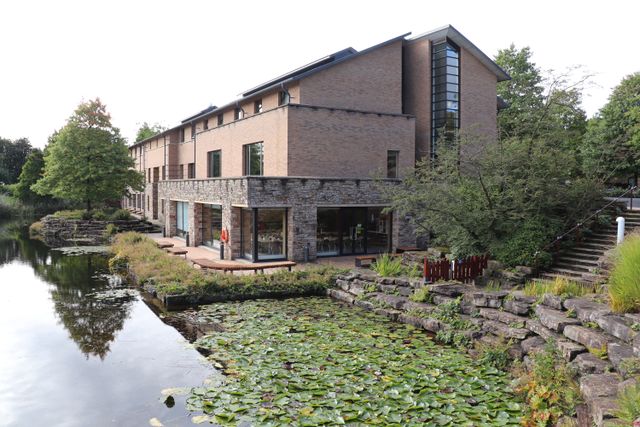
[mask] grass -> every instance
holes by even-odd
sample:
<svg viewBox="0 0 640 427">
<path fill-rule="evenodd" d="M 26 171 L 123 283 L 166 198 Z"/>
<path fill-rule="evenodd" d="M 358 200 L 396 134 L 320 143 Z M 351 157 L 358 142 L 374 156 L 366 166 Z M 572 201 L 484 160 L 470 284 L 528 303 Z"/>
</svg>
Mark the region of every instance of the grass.
<svg viewBox="0 0 640 427">
<path fill-rule="evenodd" d="M 111 247 L 115 255 L 110 261 L 111 269 L 121 274 L 133 274 L 139 284 L 152 284 L 160 295 L 189 295 L 197 298 L 207 296 L 219 300 L 233 300 L 268 297 L 323 294 L 333 284 L 335 276 L 343 271 L 328 267 L 321 267 L 290 272 L 282 271 L 264 275 L 239 275 L 216 273 L 209 273 L 193 268 L 188 262 L 181 258 L 170 256 L 156 246 L 152 240 L 138 233 L 128 232 L 117 235 Z"/>
<path fill-rule="evenodd" d="M 640 311 L 640 235 L 635 234 L 627 237 L 623 243 L 618 248 L 613 270 L 609 278 L 608 287 L 611 308 L 617 312 L 629 312 Z"/>
<path fill-rule="evenodd" d="M 106 208 L 104 209 L 98 209 L 87 211 L 82 209 L 70 210 L 61 210 L 56 212 L 51 216 L 58 218 L 70 220 L 89 220 L 106 221 L 127 220 L 131 219 L 131 215 L 126 209 L 120 209 Z"/>
<path fill-rule="evenodd" d="M 394 257 L 386 253 L 377 259 L 375 263 L 371 267 L 375 272 L 384 277 L 391 277 L 400 276 L 404 272 L 404 268 L 402 264 L 402 257 Z"/>
<path fill-rule="evenodd" d="M 592 293 L 599 293 L 600 290 L 598 286 L 594 285 L 586 285 L 571 281 L 565 278 L 558 277 L 552 281 L 542 281 L 530 282 L 525 285 L 524 291 L 525 295 L 530 296 L 540 297 L 546 294 L 551 294 L 561 296 L 566 298 L 577 297 Z"/>
<path fill-rule="evenodd" d="M 640 381 L 635 384 L 627 387 L 619 393 L 617 401 L 619 408 L 615 415 L 622 420 L 629 423 L 629 425 L 640 418 Z"/>
</svg>

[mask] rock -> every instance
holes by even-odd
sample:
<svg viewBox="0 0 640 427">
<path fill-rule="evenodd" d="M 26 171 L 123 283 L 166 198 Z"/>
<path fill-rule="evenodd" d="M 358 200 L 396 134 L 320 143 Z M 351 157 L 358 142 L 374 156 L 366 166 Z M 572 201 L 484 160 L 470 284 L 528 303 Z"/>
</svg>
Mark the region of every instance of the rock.
<svg viewBox="0 0 640 427">
<path fill-rule="evenodd" d="M 402 309 L 405 304 L 408 300 L 406 297 L 384 294 L 376 294 L 375 299 L 388 306 L 398 310 Z"/>
<path fill-rule="evenodd" d="M 455 298 L 444 296 L 437 294 L 433 294 L 432 296 L 432 300 L 435 305 L 438 305 L 450 303 L 456 300 L 455 299 Z"/>
<path fill-rule="evenodd" d="M 430 293 L 446 296 L 452 298 L 456 298 L 473 289 L 473 286 L 454 283 L 437 283 L 439 284 L 427 285 L 427 287 Z"/>
<path fill-rule="evenodd" d="M 542 351 L 546 343 L 546 342 L 542 337 L 538 336 L 533 336 L 526 339 L 521 342 L 521 346 L 524 354 L 532 354 L 539 351 Z"/>
<path fill-rule="evenodd" d="M 520 340 L 526 339 L 529 334 L 530 336 L 530 330 L 523 328 L 513 328 L 506 325 L 502 323 L 497 321 L 488 320 L 483 323 L 482 328 L 484 331 L 492 333 L 497 336 L 501 337 L 510 338 L 514 338 Z"/>
<path fill-rule="evenodd" d="M 494 292 L 472 292 L 472 304 L 478 307 L 500 308 L 502 304 L 502 300 L 508 295 L 508 291 L 498 291 Z"/>
<path fill-rule="evenodd" d="M 617 375 L 609 373 L 603 374 L 593 374 L 582 376 L 580 379 L 580 390 L 585 400 L 588 404 L 594 401 L 598 398 L 607 397 L 612 397 L 616 395 L 618 390 L 619 377 Z"/>
<path fill-rule="evenodd" d="M 563 312 L 545 307 L 541 305 L 538 305 L 535 310 L 535 312 L 539 319 L 542 324 L 546 327 L 556 332 L 561 333 L 567 325 L 578 325 L 581 323 L 577 319 L 567 318 Z"/>
<path fill-rule="evenodd" d="M 397 290 L 400 296 L 405 297 L 409 297 L 414 292 L 413 288 L 409 287 L 403 287 L 398 287 Z"/>
<path fill-rule="evenodd" d="M 576 356 L 572 363 L 572 364 L 578 371 L 581 375 L 592 374 L 601 374 L 606 373 L 610 371 L 611 367 L 610 363 L 603 360 L 588 352 L 580 354 Z"/>
<path fill-rule="evenodd" d="M 572 298 L 564 301 L 563 304 L 566 309 L 575 311 L 577 318 L 583 322 L 589 322 L 594 321 L 598 316 L 602 316 L 611 313 L 611 311 L 607 305 L 595 302 L 585 298 Z"/>
<path fill-rule="evenodd" d="M 566 337 L 583 345 L 589 349 L 603 349 L 607 344 L 608 340 L 603 334 L 592 329 L 581 326 L 569 325 L 565 327 L 563 332 Z"/>
<path fill-rule="evenodd" d="M 513 328 L 524 328 L 525 324 L 525 319 L 515 315 L 507 312 L 494 309 L 486 308 L 480 308 L 479 315 L 487 319 L 501 322 Z"/>
<path fill-rule="evenodd" d="M 608 345 L 607 351 L 608 357 L 611 362 L 615 368 L 621 375 L 626 376 L 627 373 L 623 362 L 628 359 L 633 359 L 634 355 L 633 348 L 629 345 L 611 342 Z"/>
<path fill-rule="evenodd" d="M 508 353 L 511 359 L 518 360 L 522 360 L 524 356 L 524 352 L 520 344 L 516 342 L 508 348 Z"/>
<path fill-rule="evenodd" d="M 546 292 L 543 296 L 542 300 L 542 304 L 557 310 L 562 310 L 563 308 L 563 299 L 559 296 L 547 293 Z"/>
<path fill-rule="evenodd" d="M 385 285 L 394 285 L 395 283 L 395 279 L 391 278 L 386 278 L 380 278 L 376 280 L 376 282 Z"/>
<path fill-rule="evenodd" d="M 374 313 L 384 316 L 388 318 L 393 321 L 397 321 L 398 315 L 399 317 L 400 312 L 396 310 L 392 310 L 383 308 L 376 308 L 375 310 L 374 308 Z"/>
<path fill-rule="evenodd" d="M 505 311 L 510 312 L 514 314 L 521 315 L 525 316 L 528 315 L 532 304 L 523 301 L 519 301 L 515 299 L 505 299 L 503 302 L 503 307 Z"/>
<path fill-rule="evenodd" d="M 397 278 L 394 280 L 394 284 L 400 287 L 409 287 L 411 284 L 408 280 L 404 279 Z"/>
<path fill-rule="evenodd" d="M 557 347 L 564 359 L 569 362 L 575 358 L 578 355 L 587 351 L 585 347 L 572 341 L 564 339 L 561 339 L 556 342 Z"/>
<path fill-rule="evenodd" d="M 597 427 L 602 427 L 606 420 L 615 418 L 615 412 L 619 409 L 615 398 L 600 398 L 591 402 L 590 406 L 589 404 L 591 414 L 593 421 Z"/>
<path fill-rule="evenodd" d="M 353 304 L 355 299 L 352 295 L 348 293 L 341 290 L 335 289 L 329 289 L 327 294 L 331 297 L 349 304 Z"/>
<path fill-rule="evenodd" d="M 408 315 L 404 313 L 401 313 L 398 317 L 398 321 L 402 323 L 408 324 L 418 328 L 422 328 L 422 324 L 421 322 L 422 318 Z"/>
<path fill-rule="evenodd" d="M 632 323 L 629 319 L 625 319 L 623 316 L 613 315 L 608 315 L 606 316 L 597 316 L 595 321 L 602 329 L 612 335 L 626 342 L 632 342 L 635 337 L 638 333 L 630 327 Z"/>
<path fill-rule="evenodd" d="M 441 322 L 435 319 L 431 318 L 423 318 L 420 323 L 421 323 L 422 328 L 426 330 L 431 332 L 436 333 L 441 330 L 443 326 Z"/>
<path fill-rule="evenodd" d="M 364 300 L 359 299 L 355 299 L 353 304 L 369 311 L 371 311 L 375 308 L 373 304 L 371 302 Z"/>
<path fill-rule="evenodd" d="M 368 283 L 362 281 L 358 279 L 354 279 L 351 283 L 349 287 L 349 292 L 357 296 L 363 295 L 367 292 L 365 287 Z"/>
<path fill-rule="evenodd" d="M 436 307 L 433 305 L 424 303 L 420 303 L 407 300 L 403 306 L 403 310 L 408 311 L 418 311 L 424 314 L 425 316 L 432 312 Z"/>
<path fill-rule="evenodd" d="M 515 269 L 517 272 L 523 275 L 530 276 L 533 274 L 533 270 L 531 267 L 525 266 L 516 266 Z"/>
<path fill-rule="evenodd" d="M 640 380 L 636 378 L 631 378 L 626 380 L 619 383 L 618 386 L 618 393 L 622 392 L 628 387 L 634 387 Z"/>
<path fill-rule="evenodd" d="M 559 341 L 557 340 L 562 339 L 562 335 L 560 335 L 543 326 L 538 320 L 534 319 L 527 319 L 526 324 L 527 329 L 538 335 L 547 341 L 552 340 Z"/>
<path fill-rule="evenodd" d="M 342 279 L 337 279 L 336 282 L 335 281 L 337 287 L 344 291 L 349 291 L 350 283 L 349 281 Z"/>
<path fill-rule="evenodd" d="M 398 288 L 394 285 L 382 284 L 378 286 L 378 289 L 382 292 L 388 294 L 395 294 Z"/>
<path fill-rule="evenodd" d="M 634 352 L 637 357 L 640 357 L 640 335 L 638 335 L 634 338 L 633 343 L 633 348 Z"/>
</svg>

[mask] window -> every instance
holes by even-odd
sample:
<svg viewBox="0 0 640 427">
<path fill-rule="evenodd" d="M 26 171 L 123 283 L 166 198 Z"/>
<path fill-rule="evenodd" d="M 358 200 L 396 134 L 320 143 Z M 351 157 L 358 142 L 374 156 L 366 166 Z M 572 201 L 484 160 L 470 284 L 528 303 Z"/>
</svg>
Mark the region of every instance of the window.
<svg viewBox="0 0 640 427">
<path fill-rule="evenodd" d="M 286 222 L 287 212 L 286 208 L 254 208 L 254 209 L 241 209 L 241 252 L 244 257 L 254 261 L 286 258 Z"/>
<path fill-rule="evenodd" d="M 223 125 L 224 121 L 223 114 L 218 114 L 217 119 L 217 126 L 219 126 Z"/>
<path fill-rule="evenodd" d="M 399 151 L 389 150 L 387 153 L 387 178 L 398 178 L 398 171 Z"/>
<path fill-rule="evenodd" d="M 206 118 L 203 122 L 203 128 L 204 130 L 208 130 L 209 126 L 209 120 L 207 119 Z"/>
<path fill-rule="evenodd" d="M 214 150 L 216 151 L 211 151 L 207 153 L 207 177 L 211 178 L 220 177 L 221 175 L 221 150 Z"/>
<path fill-rule="evenodd" d="M 166 167 L 164 164 L 162 167 L 162 180 L 166 180 Z"/>
<path fill-rule="evenodd" d="M 188 166 L 188 179 L 194 179 L 195 177 L 195 163 L 190 163 L 186 166 Z"/>
<path fill-rule="evenodd" d="M 189 202 L 176 202 L 176 235 L 185 238 L 189 230 L 188 214 L 188 210 Z"/>
<path fill-rule="evenodd" d="M 290 94 L 286 91 L 281 91 L 279 92 L 279 96 L 278 105 L 280 106 L 284 105 L 289 104 L 290 100 Z"/>
<path fill-rule="evenodd" d="M 201 211 L 202 212 L 201 225 L 202 244 L 209 247 L 218 248 L 220 247 L 220 240 L 222 228 L 222 207 L 219 205 L 207 204 L 203 204 Z"/>
<path fill-rule="evenodd" d="M 185 128 L 181 128 L 179 132 L 180 140 L 180 142 L 184 142 L 185 138 Z"/>
<path fill-rule="evenodd" d="M 150 183 L 151 181 L 151 168 L 148 169 L 147 182 Z"/>
<path fill-rule="evenodd" d="M 184 165 L 179 165 L 178 168 L 178 179 L 184 179 Z"/>
<path fill-rule="evenodd" d="M 241 108 L 236 108 L 234 111 L 234 120 L 238 120 L 244 118 L 244 110 Z"/>
<path fill-rule="evenodd" d="M 244 146 L 244 175 L 248 176 L 255 175 L 260 176 L 264 174 L 263 164 L 264 166 L 263 144 L 261 141 L 260 143 L 248 144 Z"/>
<path fill-rule="evenodd" d="M 260 113 L 264 110 L 263 109 L 262 99 L 261 99 L 254 101 L 254 112 L 255 114 Z"/>
<path fill-rule="evenodd" d="M 191 139 L 195 139 L 196 133 L 196 125 L 197 124 L 193 123 L 191 125 Z"/>
<path fill-rule="evenodd" d="M 436 156 L 436 147 L 439 139 L 453 140 L 459 128 L 460 93 L 459 78 L 459 48 L 447 40 L 432 46 L 432 89 L 431 156 L 433 160 Z"/>
</svg>

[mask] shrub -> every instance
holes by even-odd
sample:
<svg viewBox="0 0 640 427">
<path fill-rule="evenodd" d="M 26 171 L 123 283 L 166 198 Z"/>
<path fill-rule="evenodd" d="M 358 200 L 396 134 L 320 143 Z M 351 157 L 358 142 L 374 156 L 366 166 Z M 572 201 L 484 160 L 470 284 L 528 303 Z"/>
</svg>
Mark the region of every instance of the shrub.
<svg viewBox="0 0 640 427">
<path fill-rule="evenodd" d="M 526 403 L 526 411 L 522 423 L 524 427 L 552 426 L 564 415 L 574 416 L 576 406 L 580 403 L 580 391 L 574 379 L 574 373 L 567 365 L 555 348 L 553 343 L 548 343 L 542 351 L 536 353 L 533 357 L 533 361 L 530 371 L 521 375 L 517 381 L 516 392 L 520 394 Z"/>
<path fill-rule="evenodd" d="M 477 360 L 486 365 L 494 367 L 501 370 L 506 370 L 510 363 L 510 359 L 509 350 L 513 344 L 511 340 L 505 340 L 502 336 L 497 342 L 491 343 L 478 342 L 476 345 L 476 349 L 478 352 Z"/>
<path fill-rule="evenodd" d="M 540 281 L 530 282 L 525 285 L 524 291 L 525 295 L 540 297 L 545 294 L 551 294 L 561 296 L 567 298 L 582 296 L 591 293 L 598 293 L 600 290 L 599 286 L 595 285 L 587 285 L 578 283 L 562 277 L 557 277 L 552 281 Z"/>
<path fill-rule="evenodd" d="M 118 228 L 115 224 L 109 223 L 106 227 L 104 233 L 105 237 L 109 237 L 113 236 L 118 232 Z"/>
<path fill-rule="evenodd" d="M 92 219 L 99 221 L 103 221 L 107 220 L 107 215 L 104 211 L 98 210 L 92 212 Z"/>
<path fill-rule="evenodd" d="M 640 311 L 640 235 L 631 235 L 619 246 L 616 257 L 614 267 L 609 279 L 609 284 L 608 288 L 611 308 L 617 312 L 623 312 Z"/>
<path fill-rule="evenodd" d="M 76 220 L 83 219 L 83 214 L 87 211 L 80 209 L 76 210 L 64 210 L 58 211 L 52 214 L 53 217 L 70 220 Z"/>
<path fill-rule="evenodd" d="M 423 288 L 416 289 L 413 294 L 409 297 L 410 300 L 414 302 L 431 302 L 432 298 L 432 294 L 430 296 L 429 289 L 425 287 L 421 287 Z"/>
<path fill-rule="evenodd" d="M 404 270 L 401 257 L 394 257 L 386 253 L 379 257 L 376 261 L 372 266 L 373 270 L 380 275 L 386 277 L 400 276 Z"/>
<path fill-rule="evenodd" d="M 111 214 L 109 219 L 114 221 L 121 220 L 130 220 L 131 216 L 130 212 L 124 209 L 117 209 Z"/>
<path fill-rule="evenodd" d="M 32 237 L 40 236 L 42 233 L 43 223 L 39 221 L 32 223 L 29 227 L 29 236 Z"/>
<path fill-rule="evenodd" d="M 513 267 L 519 265 L 525 265 L 540 268 L 547 267 L 552 262 L 551 255 L 547 252 L 538 250 L 552 241 L 557 231 L 557 227 L 550 226 L 549 221 L 544 219 L 535 219 L 526 220 L 520 229 L 510 237 L 501 242 L 497 242 L 491 249 L 492 255 L 499 261 L 509 267 Z"/>
<path fill-rule="evenodd" d="M 640 381 L 635 384 L 627 387 L 619 393 L 617 401 L 619 408 L 615 415 L 619 418 L 631 424 L 639 418 L 640 418 Z"/>
</svg>

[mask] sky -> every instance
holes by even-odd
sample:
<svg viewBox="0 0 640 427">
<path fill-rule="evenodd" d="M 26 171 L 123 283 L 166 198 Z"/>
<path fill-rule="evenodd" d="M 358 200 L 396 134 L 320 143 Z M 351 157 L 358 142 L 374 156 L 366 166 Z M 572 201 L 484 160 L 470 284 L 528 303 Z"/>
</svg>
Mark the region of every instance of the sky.
<svg viewBox="0 0 640 427">
<path fill-rule="evenodd" d="M 114 125 L 132 142 L 142 121 L 172 127 L 183 119 L 211 105 L 223 105 L 235 99 L 245 90 L 318 58 L 350 46 L 360 50 L 407 32 L 417 35 L 448 24 L 455 27 L 490 57 L 513 43 L 518 47 L 529 46 L 533 52 L 533 60 L 541 69 L 561 71 L 577 65 L 592 76 L 584 92 L 583 107 L 591 117 L 605 104 L 611 91 L 626 75 L 640 71 L 640 36 L 637 25 L 640 2 L 615 0 L 604 1 L 463 1 L 279 1 L 113 0 L 53 1 L 7 0 L 0 3 L 0 137 L 14 139 L 26 136 L 35 147 L 43 147 L 52 132 L 62 127 L 79 103 L 98 97 L 106 104 Z"/>
</svg>

